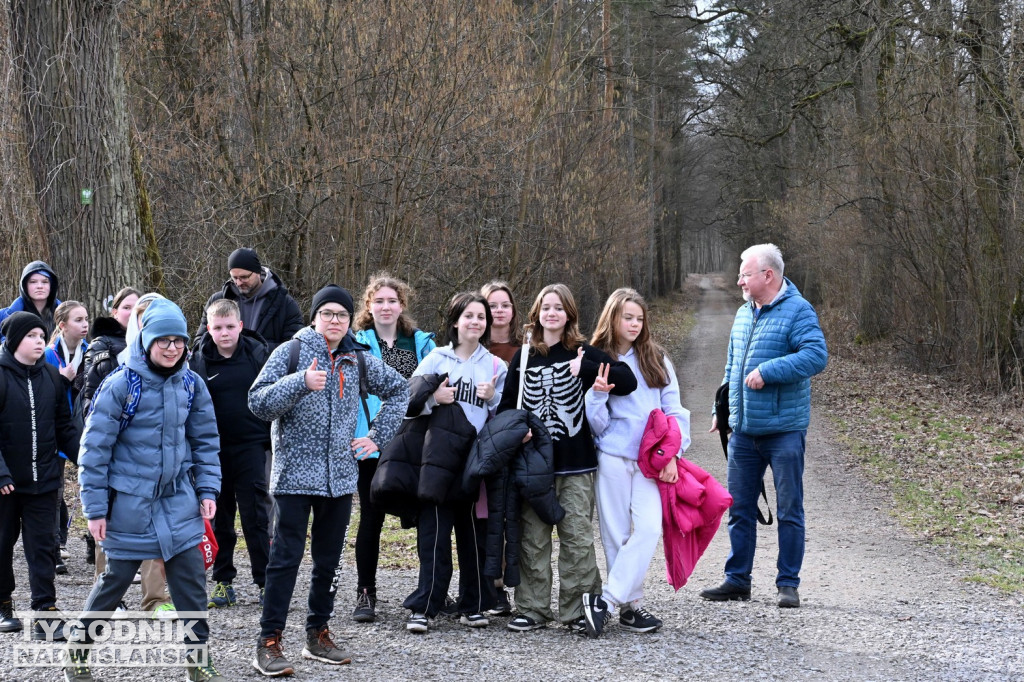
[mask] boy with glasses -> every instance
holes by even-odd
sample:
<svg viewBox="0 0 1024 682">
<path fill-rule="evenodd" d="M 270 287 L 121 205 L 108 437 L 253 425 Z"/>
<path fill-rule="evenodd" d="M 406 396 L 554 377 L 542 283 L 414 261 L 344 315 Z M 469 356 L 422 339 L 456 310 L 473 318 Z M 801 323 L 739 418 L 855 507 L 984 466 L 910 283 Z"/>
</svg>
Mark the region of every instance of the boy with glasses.
<svg viewBox="0 0 1024 682">
<path fill-rule="evenodd" d="M 358 470 L 352 443 L 360 408 L 358 352 L 368 348 L 357 342 L 349 327 L 353 311 L 353 299 L 345 289 L 330 284 L 314 294 L 311 313 L 312 325 L 298 331 L 293 342 L 280 346 L 271 355 L 249 393 L 249 405 L 255 415 L 272 423 L 273 461 L 269 488 L 278 506 L 274 521 L 276 530 L 267 569 L 264 603 L 254 666 L 266 676 L 291 675 L 295 670 L 282 651 L 282 635 L 303 552 L 310 513 L 313 518 L 310 534 L 312 571 L 305 628 L 307 637 L 302 657 L 336 665 L 349 663 L 352 657 L 334 645 L 327 623 L 333 611 L 342 550 L 351 513 L 352 497 L 357 489 Z M 409 390 L 401 375 L 370 353 L 364 353 L 368 391 L 383 401 L 367 436 L 377 444 L 386 444 L 396 432 L 407 409 Z M 291 343 L 299 344 L 296 371 L 290 372 Z"/>
<path fill-rule="evenodd" d="M 204 531 L 203 519 L 213 519 L 220 487 L 219 440 L 212 401 L 206 387 L 186 365 L 187 326 L 181 310 L 171 301 L 160 298 L 152 301 L 142 317 L 140 334 L 130 347 L 129 360 L 106 377 L 94 397 L 81 442 L 79 477 L 83 510 L 91 536 L 101 545 L 107 557 L 105 571 L 98 577 L 83 609 L 82 628 L 75 631 L 64 678 L 70 682 L 89 682 L 88 645 L 96 628 L 90 626 L 95 619 L 110 615 L 122 599 L 144 559 L 162 558 L 169 587 L 179 612 L 206 612 L 205 565 L 198 546 Z M 194 662 L 188 669 L 189 681 L 219 682 L 224 680 L 210 663 L 206 651 L 209 629 L 206 618 L 197 618 L 185 638 Z"/>
</svg>

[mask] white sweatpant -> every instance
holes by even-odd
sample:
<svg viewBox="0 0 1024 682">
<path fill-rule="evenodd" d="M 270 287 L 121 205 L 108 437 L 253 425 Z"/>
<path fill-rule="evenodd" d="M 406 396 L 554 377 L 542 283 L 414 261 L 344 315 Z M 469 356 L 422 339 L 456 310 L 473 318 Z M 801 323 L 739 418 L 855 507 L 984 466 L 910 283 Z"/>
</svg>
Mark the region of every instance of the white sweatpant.
<svg viewBox="0 0 1024 682">
<path fill-rule="evenodd" d="M 662 505 L 657 482 L 644 476 L 635 460 L 599 452 L 599 463 L 596 481 L 596 492 L 601 534 L 607 565 L 607 578 L 603 590 L 603 597 L 617 606 L 639 601 L 643 595 L 643 583 L 661 535 L 662 520 Z"/>
</svg>

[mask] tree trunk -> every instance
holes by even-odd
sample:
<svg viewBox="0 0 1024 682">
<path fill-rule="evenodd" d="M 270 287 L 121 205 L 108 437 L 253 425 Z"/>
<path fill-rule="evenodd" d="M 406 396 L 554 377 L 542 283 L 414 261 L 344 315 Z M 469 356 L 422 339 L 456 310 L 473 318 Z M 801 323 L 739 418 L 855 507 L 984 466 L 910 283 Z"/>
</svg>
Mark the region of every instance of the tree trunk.
<svg viewBox="0 0 1024 682">
<path fill-rule="evenodd" d="M 28 155 L 54 269 L 61 280 L 61 298 L 81 298 L 94 315 L 100 311 L 101 301 L 126 285 L 143 286 L 147 283 L 146 248 L 139 217 L 140 194 L 133 171 L 126 87 L 120 62 L 118 9 L 122 3 L 91 0 L 12 0 L 11 11 L 14 60 L 22 78 Z M 83 190 L 91 190 L 89 203 L 83 196 Z"/>
</svg>

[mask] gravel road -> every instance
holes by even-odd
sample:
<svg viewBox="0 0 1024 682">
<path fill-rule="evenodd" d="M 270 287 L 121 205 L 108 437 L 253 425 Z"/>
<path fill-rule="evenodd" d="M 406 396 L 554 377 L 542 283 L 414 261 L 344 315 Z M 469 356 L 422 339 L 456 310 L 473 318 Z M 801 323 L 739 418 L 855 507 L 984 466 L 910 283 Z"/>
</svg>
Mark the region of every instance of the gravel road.
<svg viewBox="0 0 1024 682">
<path fill-rule="evenodd" d="M 416 581 L 413 571 L 386 571 L 381 575 L 379 617 L 375 624 L 359 625 L 349 621 L 354 574 L 348 555 L 333 631 L 356 656 L 352 665 L 334 668 L 299 658 L 307 575 L 301 576 L 285 636 L 285 648 L 296 667 L 296 680 L 403 680 L 631 680 L 674 679 L 729 680 L 971 681 L 1024 679 L 1024 610 L 1022 601 L 964 581 L 962 572 L 939 553 L 910 539 L 891 517 L 884 493 L 867 481 L 833 438 L 824 415 L 816 412 L 808 436 L 806 479 L 807 547 L 799 610 L 780 610 L 775 606 L 774 561 L 776 550 L 774 527 L 760 531 L 752 601 L 720 604 L 701 601 L 696 593 L 721 581 L 728 540 L 724 524 L 687 586 L 675 594 L 665 581 L 660 549 L 647 579 L 648 609 L 665 620 L 665 627 L 656 634 L 636 635 L 612 627 L 600 640 L 590 641 L 556 627 L 530 633 L 511 633 L 498 618 L 487 629 L 471 630 L 450 621 L 438 620 L 427 635 L 411 635 L 404 630 L 405 611 L 399 605 Z M 685 405 L 694 413 L 693 444 L 688 456 L 724 482 L 725 464 L 716 435 L 706 433 L 714 391 L 720 380 L 736 300 L 707 282 L 700 300 L 697 323 L 685 347 L 671 350 L 679 371 Z M 212 656 L 227 679 L 263 679 L 250 667 L 259 620 L 254 588 L 241 584 L 247 568 L 241 567 L 238 584 L 242 603 L 234 608 L 211 612 Z M 91 572 L 85 569 L 83 543 L 71 542 L 70 575 L 57 578 L 60 606 L 70 611 L 81 606 L 91 583 Z M 16 635 L 0 635 L 0 678 L 14 680 L 58 680 L 58 671 L 8 667 Z M 180 670 L 96 669 L 100 680 L 182 680 Z M 23 556 L 15 555 L 19 584 L 14 598 L 20 605 L 29 602 Z"/>
</svg>

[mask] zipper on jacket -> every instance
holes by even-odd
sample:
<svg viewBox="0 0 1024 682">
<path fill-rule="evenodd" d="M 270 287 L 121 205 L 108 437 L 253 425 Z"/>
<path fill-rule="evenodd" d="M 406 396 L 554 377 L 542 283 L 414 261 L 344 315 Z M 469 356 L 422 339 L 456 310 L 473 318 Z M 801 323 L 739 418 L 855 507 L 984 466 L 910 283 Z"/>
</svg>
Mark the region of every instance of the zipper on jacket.
<svg viewBox="0 0 1024 682">
<path fill-rule="evenodd" d="M 739 394 L 740 398 L 739 405 L 739 414 L 737 420 L 737 430 L 742 432 L 742 428 L 743 417 L 745 410 L 745 399 L 744 395 L 745 379 L 746 362 L 750 349 L 750 345 L 756 325 L 766 311 L 762 311 L 756 315 L 752 314 L 752 322 L 751 327 L 744 345 L 744 353 L 741 362 L 741 368 L 740 387 Z M 751 301 L 751 309 L 754 310 L 754 305 Z"/>
</svg>

